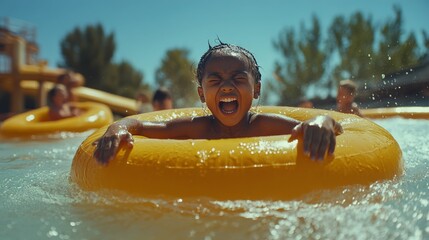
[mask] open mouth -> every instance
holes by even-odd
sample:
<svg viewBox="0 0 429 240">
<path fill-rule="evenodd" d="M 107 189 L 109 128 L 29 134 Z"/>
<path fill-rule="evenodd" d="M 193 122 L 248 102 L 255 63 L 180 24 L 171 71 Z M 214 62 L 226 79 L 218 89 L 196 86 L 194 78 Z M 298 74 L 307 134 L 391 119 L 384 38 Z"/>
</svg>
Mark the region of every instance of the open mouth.
<svg viewBox="0 0 429 240">
<path fill-rule="evenodd" d="M 237 98 L 233 97 L 227 97 L 229 98 L 224 98 L 220 100 L 219 105 L 219 107 L 223 113 L 227 114 L 231 114 L 237 111 L 238 109 L 238 103 Z"/>
</svg>

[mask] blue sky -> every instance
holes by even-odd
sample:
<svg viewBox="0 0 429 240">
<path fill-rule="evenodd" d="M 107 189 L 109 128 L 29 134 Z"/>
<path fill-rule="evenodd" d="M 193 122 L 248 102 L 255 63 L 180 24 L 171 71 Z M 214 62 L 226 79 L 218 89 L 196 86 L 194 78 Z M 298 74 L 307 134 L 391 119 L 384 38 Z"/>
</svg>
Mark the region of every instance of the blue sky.
<svg viewBox="0 0 429 240">
<path fill-rule="evenodd" d="M 301 0 L 297 1 L 275 0 L 258 1 L 250 0 L 245 1 L 223 0 L 214 1 L 200 0 L 154 0 L 150 1 L 142 0 L 103 1 L 89 0 L 1 0 L 0 18 L 8 17 L 28 22 L 37 28 L 37 41 L 40 48 L 39 58 L 48 60 L 49 66 L 56 67 L 61 60 L 60 41 L 77 26 L 81 28 L 101 22 L 107 33 L 114 32 L 117 48 L 114 58 L 115 61 L 127 60 L 137 69 L 143 72 L 145 81 L 153 85 L 154 72 L 159 66 L 162 58 L 168 49 L 179 47 L 189 49 L 191 59 L 196 62 L 207 49 L 208 40 L 213 43 L 217 36 L 225 42 L 241 45 L 253 52 L 262 68 L 263 79 L 271 78 L 274 62 L 280 58 L 272 44 L 282 30 L 287 27 L 298 28 L 302 22 L 308 27 L 313 14 L 317 15 L 321 21 L 322 27 L 327 27 L 331 22 L 333 17 L 340 15 L 349 16 L 357 11 L 363 12 L 366 16 L 371 15 L 374 22 L 379 23 L 394 18 L 393 5 L 397 4 L 402 8 L 405 31 L 415 31 L 420 39 L 423 28 L 429 34 L 429 0 L 398 1 L 378 0 L 374 1 L 364 0 L 333 0 L 319 1 Z"/>
</svg>

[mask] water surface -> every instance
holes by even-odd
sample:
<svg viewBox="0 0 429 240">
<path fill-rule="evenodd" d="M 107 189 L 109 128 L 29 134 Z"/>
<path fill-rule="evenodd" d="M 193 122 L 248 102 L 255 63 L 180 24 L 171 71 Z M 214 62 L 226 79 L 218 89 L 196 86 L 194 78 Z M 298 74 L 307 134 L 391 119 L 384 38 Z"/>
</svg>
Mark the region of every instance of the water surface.
<svg viewBox="0 0 429 240">
<path fill-rule="evenodd" d="M 0 200 L 1 204 L 0 217 L 0 239 L 289 239 L 429 239 L 429 120 L 393 119 L 375 121 L 390 131 L 400 144 L 405 162 L 405 175 L 398 179 L 375 183 L 370 186 L 349 186 L 337 189 L 313 192 L 292 201 L 218 201 L 206 198 L 192 199 L 177 199 L 161 197 L 151 199 L 130 197 L 122 193 L 103 192 L 93 193 L 82 191 L 68 180 L 71 162 L 77 148 L 89 133 L 59 136 L 52 139 L 39 139 L 24 141 L 4 139 L 0 141 Z"/>
</svg>

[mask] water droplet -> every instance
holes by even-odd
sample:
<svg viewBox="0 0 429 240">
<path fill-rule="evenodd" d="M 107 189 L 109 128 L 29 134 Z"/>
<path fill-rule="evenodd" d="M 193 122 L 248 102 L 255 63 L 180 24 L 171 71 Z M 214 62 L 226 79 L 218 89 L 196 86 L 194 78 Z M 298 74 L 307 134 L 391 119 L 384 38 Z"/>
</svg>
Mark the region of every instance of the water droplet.
<svg viewBox="0 0 429 240">
<path fill-rule="evenodd" d="M 54 237 L 58 236 L 58 233 L 54 227 L 51 227 L 51 229 L 48 233 L 47 236 L 50 237 Z"/>
<path fill-rule="evenodd" d="M 385 74 L 384 74 L 381 75 L 383 80 L 385 78 Z"/>
</svg>

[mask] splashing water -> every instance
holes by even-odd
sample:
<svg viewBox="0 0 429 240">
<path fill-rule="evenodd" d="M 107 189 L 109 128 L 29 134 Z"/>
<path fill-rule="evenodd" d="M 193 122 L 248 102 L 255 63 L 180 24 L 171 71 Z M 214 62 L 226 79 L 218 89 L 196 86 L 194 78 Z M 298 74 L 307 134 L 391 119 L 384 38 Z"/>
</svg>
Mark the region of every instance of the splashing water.
<svg viewBox="0 0 429 240">
<path fill-rule="evenodd" d="M 68 180 L 71 161 L 78 146 L 85 139 L 86 135 L 71 136 L 54 140 L 20 141 L 1 141 L 0 148 L 1 203 L 0 239 L 172 239 L 370 239 L 429 239 L 429 144 L 427 140 L 429 133 L 429 120 L 407 120 L 399 118 L 376 121 L 391 132 L 401 146 L 405 164 L 405 174 L 399 179 L 375 183 L 369 186 L 352 186 L 331 190 L 322 190 L 310 193 L 292 201 L 252 201 L 248 200 L 232 201 L 219 201 L 207 198 L 177 199 L 163 197 L 153 198 L 137 198 L 128 196 L 123 193 L 110 191 L 96 192 L 86 192 L 81 190 Z"/>
</svg>

